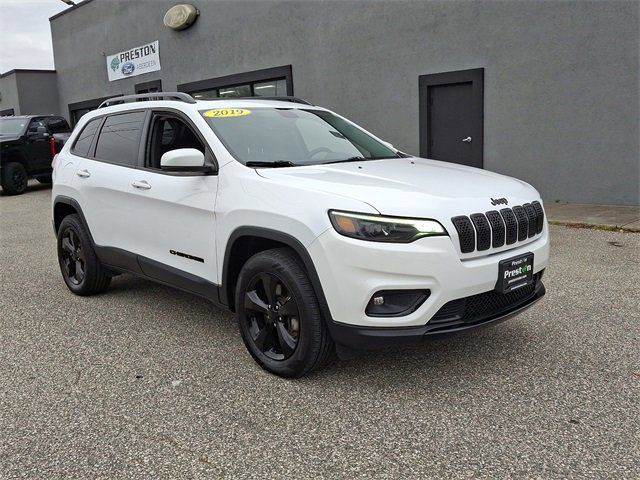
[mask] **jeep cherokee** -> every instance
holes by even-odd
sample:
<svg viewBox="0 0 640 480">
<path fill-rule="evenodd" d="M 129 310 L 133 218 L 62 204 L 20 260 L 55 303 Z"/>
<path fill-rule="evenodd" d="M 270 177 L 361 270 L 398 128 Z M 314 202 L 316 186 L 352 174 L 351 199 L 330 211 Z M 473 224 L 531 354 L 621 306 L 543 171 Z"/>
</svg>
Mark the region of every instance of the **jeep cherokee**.
<svg viewBox="0 0 640 480">
<path fill-rule="evenodd" d="M 113 276 L 126 272 L 198 294 L 235 312 L 244 344 L 257 363 L 274 374 L 287 377 L 303 376 L 336 354 L 343 358 L 359 350 L 418 342 L 431 335 L 462 331 L 503 320 L 530 306 L 545 294 L 541 279 L 549 257 L 549 235 L 540 194 L 527 183 L 488 171 L 407 155 L 336 113 L 292 97 L 196 100 L 184 93 L 157 93 L 116 97 L 83 117 L 54 162 L 53 219 L 60 267 L 65 283 L 74 294 L 89 295 L 104 291 Z"/>
</svg>

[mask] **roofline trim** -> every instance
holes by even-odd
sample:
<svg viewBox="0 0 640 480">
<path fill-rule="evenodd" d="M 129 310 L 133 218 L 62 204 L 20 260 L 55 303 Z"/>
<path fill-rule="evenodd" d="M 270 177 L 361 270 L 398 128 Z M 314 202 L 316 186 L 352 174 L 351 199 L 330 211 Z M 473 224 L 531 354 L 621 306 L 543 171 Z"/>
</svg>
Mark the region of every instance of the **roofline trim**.
<svg viewBox="0 0 640 480">
<path fill-rule="evenodd" d="M 58 13 L 49 18 L 50 23 L 53 20 L 66 14 L 93 1 L 94 0 L 83 0 L 83 1 L 64 10 Z"/>
<path fill-rule="evenodd" d="M 56 73 L 56 69 L 13 69 L 4 73 L 0 74 L 0 78 L 3 78 L 12 74 L 19 73 Z"/>
</svg>

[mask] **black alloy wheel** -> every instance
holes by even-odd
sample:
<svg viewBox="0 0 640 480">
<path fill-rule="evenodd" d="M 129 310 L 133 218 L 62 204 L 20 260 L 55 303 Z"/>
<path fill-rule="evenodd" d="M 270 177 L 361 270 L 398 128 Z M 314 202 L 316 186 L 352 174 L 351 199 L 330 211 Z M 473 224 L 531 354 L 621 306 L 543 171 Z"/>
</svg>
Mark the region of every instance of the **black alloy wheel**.
<svg viewBox="0 0 640 480">
<path fill-rule="evenodd" d="M 1 172 L 1 182 L 3 190 L 6 195 L 16 195 L 24 193 L 26 191 L 28 184 L 28 177 L 26 169 L 21 163 L 15 162 L 10 162 L 6 164 L 3 164 Z"/>
<path fill-rule="evenodd" d="M 27 177 L 24 169 L 15 169 L 12 176 L 12 181 L 14 189 L 21 192 L 26 190 L 27 184 Z"/>
<path fill-rule="evenodd" d="M 101 264 L 94 250 L 90 235 L 77 214 L 70 214 L 63 218 L 58 229 L 57 250 L 60 269 L 66 285 L 74 294 L 84 296 L 104 292 L 108 287 L 112 277 Z"/>
<path fill-rule="evenodd" d="M 83 281 L 85 277 L 86 266 L 86 260 L 78 234 L 72 228 L 68 228 L 63 232 L 61 245 L 62 249 L 61 253 L 62 265 L 65 270 L 66 276 L 71 283 L 75 285 L 80 285 Z"/>
<path fill-rule="evenodd" d="M 273 360 L 280 361 L 285 360 L 292 356 L 297 347 L 300 336 L 300 309 L 289 288 L 283 280 L 271 273 L 261 272 L 251 279 L 246 290 L 244 301 L 245 318 L 249 335 L 255 346 L 267 357 Z"/>
</svg>

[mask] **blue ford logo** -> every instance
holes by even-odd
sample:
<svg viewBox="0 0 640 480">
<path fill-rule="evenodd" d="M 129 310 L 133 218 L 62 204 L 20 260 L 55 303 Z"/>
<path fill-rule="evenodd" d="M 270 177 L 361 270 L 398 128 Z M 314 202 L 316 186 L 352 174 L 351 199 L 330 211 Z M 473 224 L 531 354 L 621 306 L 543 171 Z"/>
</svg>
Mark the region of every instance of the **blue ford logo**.
<svg viewBox="0 0 640 480">
<path fill-rule="evenodd" d="M 129 75 L 133 73 L 135 69 L 135 65 L 131 62 L 127 62 L 122 65 L 122 69 L 121 70 L 124 75 Z"/>
</svg>

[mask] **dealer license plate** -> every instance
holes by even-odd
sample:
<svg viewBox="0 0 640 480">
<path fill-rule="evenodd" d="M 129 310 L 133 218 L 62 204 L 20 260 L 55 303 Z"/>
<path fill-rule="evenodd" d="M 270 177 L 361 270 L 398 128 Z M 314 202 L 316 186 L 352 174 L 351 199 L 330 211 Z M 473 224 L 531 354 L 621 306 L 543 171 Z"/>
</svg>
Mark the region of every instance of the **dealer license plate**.
<svg viewBox="0 0 640 480">
<path fill-rule="evenodd" d="M 522 255 L 501 261 L 499 264 L 499 269 L 498 280 L 496 286 L 497 291 L 505 294 L 532 284 L 534 280 L 533 273 L 534 253 L 527 253 Z"/>
</svg>

